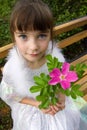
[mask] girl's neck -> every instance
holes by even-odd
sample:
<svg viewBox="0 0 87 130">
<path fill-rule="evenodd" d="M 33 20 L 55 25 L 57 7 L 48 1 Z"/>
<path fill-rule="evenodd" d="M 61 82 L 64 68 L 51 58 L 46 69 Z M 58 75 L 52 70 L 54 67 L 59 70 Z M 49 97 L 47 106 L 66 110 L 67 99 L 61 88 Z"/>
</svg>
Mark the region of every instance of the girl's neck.
<svg viewBox="0 0 87 130">
<path fill-rule="evenodd" d="M 46 63 L 46 59 L 45 56 L 43 57 L 42 58 L 40 61 L 34 62 L 29 62 L 28 64 L 29 68 L 34 69 L 38 69 L 43 65 Z"/>
</svg>

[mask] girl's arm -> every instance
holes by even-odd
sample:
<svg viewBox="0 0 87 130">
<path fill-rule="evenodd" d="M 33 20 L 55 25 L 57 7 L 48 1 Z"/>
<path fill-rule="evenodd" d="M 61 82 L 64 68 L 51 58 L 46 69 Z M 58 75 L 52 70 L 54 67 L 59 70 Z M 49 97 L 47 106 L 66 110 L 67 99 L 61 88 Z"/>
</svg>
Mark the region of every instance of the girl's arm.
<svg viewBox="0 0 87 130">
<path fill-rule="evenodd" d="M 30 98 L 26 97 L 24 98 L 19 102 L 21 103 L 33 106 L 37 108 L 40 108 L 38 107 L 40 104 L 40 102 L 36 101 L 37 100 Z M 46 109 L 40 109 L 43 113 L 48 114 L 49 114 L 53 115 L 54 113 L 52 109 L 50 108 Z"/>
<path fill-rule="evenodd" d="M 39 109 L 44 113 L 54 115 L 61 110 L 63 110 L 65 107 L 65 95 L 64 95 L 60 93 L 58 96 L 59 100 L 57 104 L 56 105 L 52 105 L 47 109 Z M 35 106 L 37 109 L 40 104 L 40 102 L 36 101 L 37 100 L 30 98 L 26 97 L 24 98 L 19 102 L 21 103 L 33 106 Z"/>
<path fill-rule="evenodd" d="M 33 106 L 38 107 L 40 104 L 41 103 L 36 101 L 36 100 L 32 98 L 25 97 L 19 102 L 21 103 Z"/>
<path fill-rule="evenodd" d="M 0 96 L 8 105 L 13 106 L 13 104 L 18 102 L 21 103 L 33 106 L 35 106 L 36 108 L 40 108 L 38 107 L 40 104 L 41 103 L 35 100 L 36 99 L 26 97 L 22 97 L 16 93 L 14 92 L 16 91 L 14 91 L 12 86 L 4 82 L 4 80 L 2 80 L 0 87 Z M 63 109 L 65 104 L 65 96 L 61 94 L 60 93 L 58 99 L 59 97 L 59 101 L 55 106 L 53 105 L 51 106 L 47 109 L 40 109 L 43 113 L 48 114 L 54 115 L 55 114 L 59 111 Z"/>
<path fill-rule="evenodd" d="M 40 105 L 40 102 L 39 102 L 32 98 L 24 97 L 26 98 L 24 98 L 19 102 L 21 103 L 34 106 L 37 107 Z M 59 100 L 57 104 L 57 106 L 61 108 L 62 110 L 64 108 L 65 104 L 65 95 L 60 93 L 59 94 L 58 96 Z"/>
</svg>

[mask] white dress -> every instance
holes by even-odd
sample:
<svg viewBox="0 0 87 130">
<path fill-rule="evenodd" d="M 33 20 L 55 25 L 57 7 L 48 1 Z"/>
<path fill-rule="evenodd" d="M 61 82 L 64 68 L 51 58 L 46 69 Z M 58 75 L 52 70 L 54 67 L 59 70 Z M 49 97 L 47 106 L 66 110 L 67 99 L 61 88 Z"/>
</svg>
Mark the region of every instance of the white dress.
<svg viewBox="0 0 87 130">
<path fill-rule="evenodd" d="M 19 103 L 20 100 L 24 97 L 28 97 L 35 98 L 38 93 L 34 93 L 32 94 L 29 90 L 29 88 L 33 85 L 34 85 L 33 77 L 34 75 L 38 75 L 42 72 L 48 73 L 47 67 L 45 63 L 41 68 L 32 70 L 29 67 L 28 69 L 26 62 L 23 58 L 19 53 L 15 47 L 10 51 L 10 52 L 7 63 L 6 64 L 3 71 L 3 77 L 0 88 L 0 97 L 9 105 L 11 109 L 11 113 L 13 121 L 13 126 L 12 130 L 87 130 L 87 108 L 85 107 L 79 111 L 70 97 L 66 97 L 65 108 L 66 109 L 64 109 L 53 116 L 48 114 L 45 114 L 37 108 L 32 106 Z M 59 51 L 55 46 L 52 52 L 52 55 L 57 57 L 60 61 L 64 62 L 64 59 L 60 51 Z M 49 46 L 47 54 L 49 52 L 50 54 L 50 48 Z M 80 113 L 83 112 L 83 114 Z M 85 109 L 85 113 L 84 112 Z M 85 118 L 84 117 L 85 114 Z"/>
</svg>

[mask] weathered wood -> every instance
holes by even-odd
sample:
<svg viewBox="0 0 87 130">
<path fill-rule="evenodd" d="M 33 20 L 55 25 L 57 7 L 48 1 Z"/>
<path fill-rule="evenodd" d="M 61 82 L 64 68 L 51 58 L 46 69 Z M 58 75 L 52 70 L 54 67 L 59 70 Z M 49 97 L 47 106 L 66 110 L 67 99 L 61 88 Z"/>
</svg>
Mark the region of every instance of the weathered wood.
<svg viewBox="0 0 87 130">
<path fill-rule="evenodd" d="M 60 48 L 64 48 L 76 42 L 80 41 L 80 40 L 85 38 L 86 36 L 87 38 L 87 30 L 86 30 L 84 31 L 83 31 L 74 35 L 67 38 L 58 42 L 58 47 Z"/>
<path fill-rule="evenodd" d="M 85 69 L 85 72 L 83 77 L 76 82 L 76 84 L 80 84 L 81 86 L 80 90 L 82 91 L 84 95 L 83 97 L 87 102 L 87 69 Z M 76 64 L 80 63 L 84 64 L 84 62 L 87 66 L 87 54 L 83 56 L 72 62 L 71 64 L 75 66 Z"/>
<path fill-rule="evenodd" d="M 80 27 L 86 25 L 87 25 L 87 16 L 74 20 L 71 21 L 60 25 L 55 27 L 54 28 L 54 36 L 58 35 L 64 32 L 67 32 L 75 28 Z"/>
<path fill-rule="evenodd" d="M 82 97 L 86 100 L 84 101 L 87 101 L 87 94 Z"/>
<path fill-rule="evenodd" d="M 71 63 L 71 64 L 76 65 L 78 63 L 83 63 L 87 64 L 87 54 L 84 55 Z"/>
<path fill-rule="evenodd" d="M 87 75 L 84 75 L 81 79 L 76 82 L 76 84 L 80 84 L 81 86 L 80 90 L 83 91 L 84 95 L 87 94 Z"/>
<path fill-rule="evenodd" d="M 13 44 L 12 43 L 7 45 L 6 45 L 0 48 L 0 58 L 2 58 L 6 57 L 9 50 L 10 49 L 12 48 Z"/>
<path fill-rule="evenodd" d="M 87 54 L 85 55 L 84 55 L 81 57 L 72 62 L 71 64 L 75 66 L 75 65 L 79 63 L 86 64 L 87 66 Z M 87 70 L 86 68 L 84 75 L 86 75 L 87 74 Z"/>
</svg>

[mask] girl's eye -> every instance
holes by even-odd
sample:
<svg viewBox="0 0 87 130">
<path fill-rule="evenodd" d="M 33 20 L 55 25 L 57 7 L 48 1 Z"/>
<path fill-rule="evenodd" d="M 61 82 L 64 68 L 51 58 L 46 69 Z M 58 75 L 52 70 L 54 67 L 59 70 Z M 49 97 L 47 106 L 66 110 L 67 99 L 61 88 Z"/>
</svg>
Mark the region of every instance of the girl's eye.
<svg viewBox="0 0 87 130">
<path fill-rule="evenodd" d="M 40 39 L 45 39 L 47 36 L 47 34 L 41 34 L 37 37 Z"/>
<path fill-rule="evenodd" d="M 22 34 L 18 36 L 24 40 L 27 40 L 27 35 L 26 34 Z"/>
</svg>

